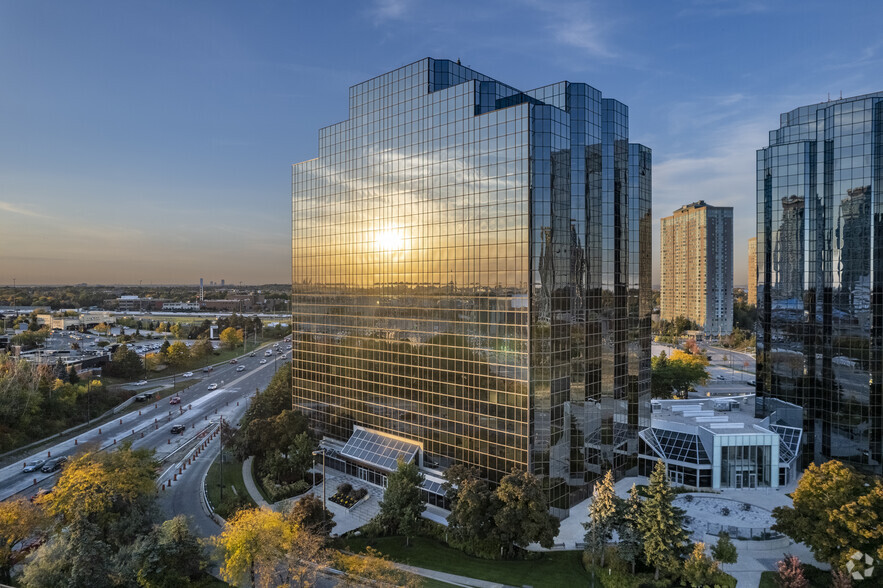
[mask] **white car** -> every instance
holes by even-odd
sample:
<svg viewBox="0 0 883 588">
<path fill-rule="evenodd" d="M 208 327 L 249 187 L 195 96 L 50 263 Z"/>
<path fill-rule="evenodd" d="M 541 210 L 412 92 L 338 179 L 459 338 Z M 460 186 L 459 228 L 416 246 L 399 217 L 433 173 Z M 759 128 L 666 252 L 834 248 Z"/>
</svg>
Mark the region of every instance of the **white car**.
<svg viewBox="0 0 883 588">
<path fill-rule="evenodd" d="M 241 365 L 236 368 L 236 372 L 241 372 L 245 371 L 246 367 Z"/>
<path fill-rule="evenodd" d="M 139 381 L 134 385 L 138 386 L 142 386 L 147 384 L 147 382 L 146 380 L 143 380 Z"/>
<path fill-rule="evenodd" d="M 215 383 L 213 383 L 208 386 L 208 390 L 216 390 L 218 387 L 219 386 Z"/>
<path fill-rule="evenodd" d="M 191 377 L 194 375 L 193 372 L 186 372 L 181 375 L 184 377 Z"/>
<path fill-rule="evenodd" d="M 259 363 L 262 364 L 262 365 L 267 363 L 267 360 L 265 359 L 261 359 Z"/>
</svg>

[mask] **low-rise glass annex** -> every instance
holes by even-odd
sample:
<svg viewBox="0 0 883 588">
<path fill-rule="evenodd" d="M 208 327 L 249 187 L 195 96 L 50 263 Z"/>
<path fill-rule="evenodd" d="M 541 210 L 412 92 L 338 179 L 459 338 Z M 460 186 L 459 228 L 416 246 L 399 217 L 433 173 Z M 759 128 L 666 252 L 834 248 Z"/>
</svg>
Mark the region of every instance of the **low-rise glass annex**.
<svg viewBox="0 0 883 588">
<path fill-rule="evenodd" d="M 322 435 L 345 443 L 357 428 L 420 442 L 422 462 L 442 469 L 457 461 L 479 467 L 494 483 L 514 468 L 528 469 L 543 480 L 557 513 L 588 494 L 591 482 L 609 467 L 620 473 L 637 467 L 637 431 L 649 424 L 651 156 L 647 147 L 628 143 L 628 108 L 585 84 L 563 82 L 524 92 L 448 60 L 424 59 L 349 88 L 349 119 L 319 130 L 319 157 L 293 166 L 293 403 Z"/>
</svg>

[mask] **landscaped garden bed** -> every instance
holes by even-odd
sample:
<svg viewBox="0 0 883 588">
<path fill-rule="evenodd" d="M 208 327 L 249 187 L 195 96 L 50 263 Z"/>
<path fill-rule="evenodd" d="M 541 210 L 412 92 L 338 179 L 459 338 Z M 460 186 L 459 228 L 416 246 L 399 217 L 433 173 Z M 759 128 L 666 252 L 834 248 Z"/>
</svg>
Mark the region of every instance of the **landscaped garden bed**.
<svg viewBox="0 0 883 588">
<path fill-rule="evenodd" d="M 335 494 L 331 496 L 329 500 L 345 508 L 349 509 L 353 507 L 368 494 L 367 490 L 364 488 L 354 489 L 350 483 L 342 483 L 337 488 Z"/>
</svg>

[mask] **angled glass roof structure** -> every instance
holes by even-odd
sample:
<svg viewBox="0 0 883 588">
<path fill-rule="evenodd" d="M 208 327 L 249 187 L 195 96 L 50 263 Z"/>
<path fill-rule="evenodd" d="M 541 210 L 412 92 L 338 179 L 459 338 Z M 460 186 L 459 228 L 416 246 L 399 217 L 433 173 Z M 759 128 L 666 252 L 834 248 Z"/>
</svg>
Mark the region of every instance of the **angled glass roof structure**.
<svg viewBox="0 0 883 588">
<path fill-rule="evenodd" d="M 340 452 L 343 456 L 390 473 L 397 469 L 397 461 L 400 456 L 405 463 L 411 463 L 421 448 L 420 444 L 408 442 L 397 438 L 386 436 L 380 433 L 357 427 L 354 432 Z"/>
</svg>

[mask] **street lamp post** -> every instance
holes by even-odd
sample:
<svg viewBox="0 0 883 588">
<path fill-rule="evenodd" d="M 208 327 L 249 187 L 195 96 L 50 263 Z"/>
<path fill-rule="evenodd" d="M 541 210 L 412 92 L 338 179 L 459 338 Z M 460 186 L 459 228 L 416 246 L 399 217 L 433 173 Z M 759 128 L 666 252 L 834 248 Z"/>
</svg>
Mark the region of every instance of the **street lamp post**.
<svg viewBox="0 0 883 588">
<path fill-rule="evenodd" d="M 325 459 L 326 451 L 325 448 L 312 452 L 312 455 L 315 456 L 321 453 L 322 457 L 323 487 L 323 530 L 326 526 L 325 521 L 325 511 L 327 507 L 326 496 L 326 490 L 327 484 L 325 464 Z"/>
</svg>

